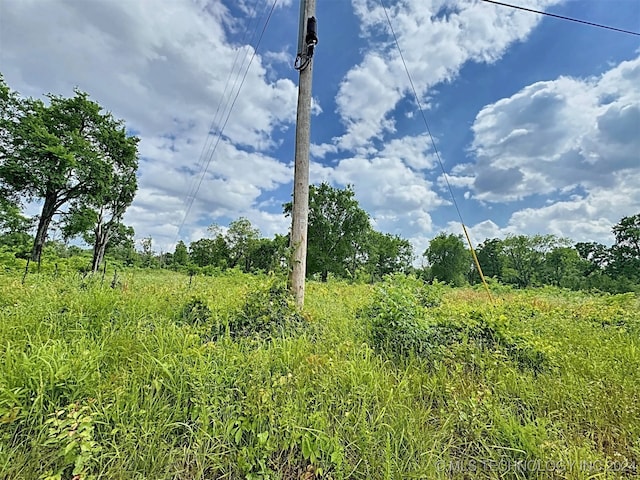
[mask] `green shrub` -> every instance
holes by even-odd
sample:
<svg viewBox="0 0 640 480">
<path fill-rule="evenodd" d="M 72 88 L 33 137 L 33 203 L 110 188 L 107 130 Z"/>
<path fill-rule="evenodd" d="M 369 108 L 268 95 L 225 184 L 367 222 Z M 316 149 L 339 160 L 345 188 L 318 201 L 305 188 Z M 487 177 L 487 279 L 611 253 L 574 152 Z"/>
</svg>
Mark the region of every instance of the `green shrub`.
<svg viewBox="0 0 640 480">
<path fill-rule="evenodd" d="M 243 305 L 239 311 L 231 316 L 228 322 L 229 333 L 233 337 L 254 337 L 265 338 L 286 336 L 299 333 L 307 326 L 307 322 L 298 309 L 292 296 L 289 292 L 284 281 L 277 278 L 270 278 L 253 290 L 249 292 Z M 221 331 L 218 327 L 214 332 L 214 337 Z"/>
<path fill-rule="evenodd" d="M 552 364 L 547 353 L 522 336 L 509 335 L 503 324 L 506 317 L 501 317 L 496 321 L 481 312 L 456 312 L 457 316 L 440 317 L 441 312 L 432 310 L 440 304 L 445 286 L 438 284 L 428 286 L 418 279 L 401 275 L 394 275 L 387 278 L 378 288 L 373 296 L 372 303 L 361 312 L 360 316 L 370 321 L 370 334 L 372 345 L 376 350 L 397 358 L 413 355 L 434 360 L 445 358 L 466 362 L 477 357 L 477 352 L 487 352 L 504 355 L 516 363 L 520 368 L 528 369 L 538 372 L 548 369 Z"/>
<path fill-rule="evenodd" d="M 424 322 L 426 311 L 424 304 L 431 301 L 420 296 L 424 289 L 424 283 L 415 277 L 400 275 L 393 275 L 387 277 L 376 289 L 371 304 L 360 313 L 360 317 L 370 320 L 370 331 L 372 346 L 379 351 L 385 352 L 394 356 L 403 356 L 413 353 L 420 356 L 424 356 L 431 352 L 431 345 L 429 338 L 428 331 Z"/>
</svg>

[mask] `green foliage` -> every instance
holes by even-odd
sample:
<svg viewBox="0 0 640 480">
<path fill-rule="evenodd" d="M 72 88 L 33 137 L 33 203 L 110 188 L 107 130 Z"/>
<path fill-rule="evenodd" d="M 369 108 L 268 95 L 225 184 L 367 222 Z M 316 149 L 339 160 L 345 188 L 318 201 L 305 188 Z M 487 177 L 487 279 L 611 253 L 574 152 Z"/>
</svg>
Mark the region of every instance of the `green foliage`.
<svg viewBox="0 0 640 480">
<path fill-rule="evenodd" d="M 622 276 L 634 281 L 640 283 L 640 213 L 633 216 L 624 217 L 612 229 L 616 239 L 616 243 L 611 250 L 612 263 L 609 267 L 609 271 L 618 276 Z"/>
<path fill-rule="evenodd" d="M 259 229 L 253 227 L 250 221 L 244 217 L 240 217 L 230 223 L 225 239 L 229 247 L 230 259 L 230 267 L 233 268 L 238 265 L 242 267 L 246 273 L 250 270 L 250 259 L 251 251 L 258 240 L 260 236 Z"/>
<path fill-rule="evenodd" d="M 428 249 L 423 253 L 430 265 L 431 276 L 435 279 L 456 286 L 462 286 L 465 282 L 465 278 L 471 269 L 471 257 L 460 235 L 441 233 L 430 241 Z"/>
<path fill-rule="evenodd" d="M 402 275 L 387 276 L 383 283 L 377 287 L 371 303 L 361 314 L 362 318 L 369 320 L 371 324 L 371 343 L 379 351 L 386 352 L 393 356 L 404 356 L 412 354 L 420 356 L 428 356 L 432 351 L 432 347 L 426 321 L 426 304 L 432 305 L 439 300 L 432 295 L 421 293 L 430 288 L 421 281 L 415 278 Z"/>
<path fill-rule="evenodd" d="M 39 262 L 51 222 L 65 204 L 72 210 L 61 220 L 67 235 L 76 234 L 87 227 L 87 209 L 95 209 L 99 220 L 106 210 L 113 209 L 113 203 L 129 206 L 135 193 L 135 172 L 137 168 L 137 138 L 128 135 L 122 121 L 114 119 L 110 113 L 103 113 L 101 106 L 90 100 L 86 93 L 76 90 L 72 99 L 48 94 L 48 104 L 38 100 L 10 95 L 11 101 L 0 102 L 2 123 L 2 154 L 0 158 L 0 182 L 8 194 L 26 201 L 39 200 L 43 202 L 33 246 L 32 259 Z M 121 187 L 121 178 L 127 178 L 127 194 Z M 119 218 L 124 211 L 120 208 L 113 218 Z"/>
<path fill-rule="evenodd" d="M 191 262 L 200 267 L 212 266 L 222 268 L 226 267 L 230 261 L 230 252 L 227 243 L 222 235 L 217 235 L 214 240 L 205 238 L 192 242 L 189 247 L 189 255 Z"/>
<path fill-rule="evenodd" d="M 197 297 L 193 297 L 184 305 L 177 318 L 178 322 L 193 325 L 205 325 L 211 321 L 212 313 L 205 301 Z"/>
<path fill-rule="evenodd" d="M 40 478 L 47 480 L 62 480 L 66 478 L 72 478 L 80 480 L 89 480 L 97 478 L 95 474 L 95 468 L 98 462 L 97 458 L 101 451 L 101 448 L 94 438 L 94 426 L 98 416 L 96 412 L 92 412 L 90 406 L 72 403 L 66 407 L 51 414 L 49 419 L 44 424 L 49 427 L 47 437 L 42 446 L 45 451 L 51 455 L 56 465 L 53 469 L 47 470 Z"/>
<path fill-rule="evenodd" d="M 240 310 L 228 320 L 229 331 L 232 337 L 256 337 L 265 339 L 273 336 L 277 337 L 290 335 L 301 332 L 308 324 L 296 306 L 294 299 L 281 279 L 274 277 L 266 281 L 247 293 L 245 302 Z"/>
<path fill-rule="evenodd" d="M 366 250 L 367 261 L 366 262 L 366 268 L 369 272 L 372 280 L 379 280 L 387 275 L 398 272 L 405 273 L 410 270 L 413 259 L 413 247 L 409 241 L 396 235 L 386 234 L 371 230 L 367 241 Z"/>
<path fill-rule="evenodd" d="M 503 253 L 503 241 L 499 239 L 495 238 L 493 239 L 487 239 L 476 248 L 476 254 L 484 275 L 487 278 L 495 278 L 501 281 L 502 277 L 504 260 Z M 477 282 L 481 280 L 474 269 L 475 276 L 473 280 Z"/>
<path fill-rule="evenodd" d="M 0 234 L 4 237 L 9 234 L 25 234 L 33 227 L 33 219 L 30 219 L 22 215 L 19 206 L 3 196 L 0 196 Z"/>
<path fill-rule="evenodd" d="M 186 266 L 189 262 L 189 258 L 188 251 L 186 246 L 181 239 L 177 244 L 174 251 L 173 258 L 173 263 L 177 266 Z"/>
<path fill-rule="evenodd" d="M 70 480 L 77 462 L 79 478 L 209 479 L 214 478 L 331 479 L 428 478 L 442 479 L 549 478 L 634 478 L 638 475 L 640 426 L 640 354 L 637 344 L 640 304 L 636 294 L 604 295 L 553 288 L 519 289 L 493 284 L 494 303 L 478 287 L 457 289 L 400 275 L 388 277 L 380 285 L 308 282 L 305 308 L 302 335 L 284 326 L 268 337 L 254 332 L 280 319 L 293 313 L 282 305 L 283 282 L 272 291 L 272 279 L 231 270 L 193 279 L 169 270 L 118 269 L 116 287 L 111 289 L 111 269 L 103 283 L 99 274 L 82 277 L 67 267 L 76 257 L 58 258 L 58 276 L 46 257 L 40 274 L 30 274 L 22 284 L 25 260 L 13 259 L 21 264 L 0 276 L 0 478 L 40 479 L 58 474 Z M 363 313 L 376 312 L 396 322 L 408 321 L 427 336 L 425 356 L 372 349 L 372 317 Z M 516 463 L 566 465 L 564 471 L 514 471 Z M 243 315 L 248 337 L 231 334 L 231 326 Z M 210 330 L 221 324 L 224 332 L 209 342 Z M 455 466 L 477 466 L 475 471 L 462 471 Z M 501 461 L 512 470 L 499 471 Z"/>
<path fill-rule="evenodd" d="M 433 361 L 449 358 L 455 361 L 474 363 L 478 352 L 489 352 L 493 355 L 503 355 L 515 361 L 519 367 L 529 369 L 537 373 L 553 368 L 553 363 L 547 349 L 541 348 L 533 341 L 523 336 L 510 333 L 504 315 L 497 318 L 480 312 L 471 311 L 454 317 L 444 317 L 430 313 L 426 306 L 436 307 L 443 292 L 426 285 L 416 278 L 397 275 L 388 277 L 377 288 L 372 302 L 361 315 L 371 323 L 371 342 L 375 349 L 397 358 L 409 357 L 413 355 Z"/>
<path fill-rule="evenodd" d="M 311 185 L 309 192 L 308 242 L 307 249 L 307 276 L 319 274 L 322 281 L 327 281 L 329 272 L 341 277 L 354 276 L 364 257 L 366 241 L 371 227 L 368 214 L 360 208 L 359 204 L 355 198 L 355 193 L 351 185 L 343 189 L 334 188 L 327 183 L 323 183 L 318 186 Z M 291 214 L 292 203 L 284 204 L 285 215 Z"/>
<path fill-rule="evenodd" d="M 249 271 L 256 272 L 256 271 L 269 272 L 280 272 L 284 270 L 286 263 L 289 240 L 288 236 L 275 234 L 277 235 L 272 239 L 262 238 L 254 242 L 249 253 Z"/>
</svg>

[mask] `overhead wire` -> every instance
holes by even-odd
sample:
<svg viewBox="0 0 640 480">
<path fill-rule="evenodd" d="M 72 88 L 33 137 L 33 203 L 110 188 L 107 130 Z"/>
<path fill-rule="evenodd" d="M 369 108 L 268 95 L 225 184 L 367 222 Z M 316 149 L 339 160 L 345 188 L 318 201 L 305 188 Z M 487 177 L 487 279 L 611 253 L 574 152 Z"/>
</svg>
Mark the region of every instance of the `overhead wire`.
<svg viewBox="0 0 640 480">
<path fill-rule="evenodd" d="M 233 64 L 228 75 L 214 115 L 210 126 L 207 132 L 201 153 L 196 166 L 196 172 L 194 176 L 187 195 L 184 201 L 185 213 L 177 231 L 175 241 L 177 241 L 195 200 L 201 183 L 198 179 L 206 173 L 207 166 L 205 159 L 209 150 L 212 150 L 212 145 L 216 136 L 216 131 L 220 133 L 220 124 L 229 104 L 230 99 L 237 84 L 246 60 L 248 56 L 248 51 L 244 56 L 236 73 L 235 69 L 241 54 L 245 49 L 243 48 L 237 48 Z M 243 37 L 241 41 L 241 45 L 252 45 L 259 27 L 259 18 L 256 14 L 261 0 L 256 0 L 253 10 L 252 20 L 246 25 Z M 235 71 L 235 79 L 231 88 L 230 95 L 226 95 Z M 250 39 L 247 43 L 249 33 L 253 27 L 253 33 Z M 265 0 L 265 9 L 268 5 L 268 0 Z"/>
<path fill-rule="evenodd" d="M 476 267 L 484 287 L 491 302 L 493 302 L 493 298 L 483 273 L 474 248 L 463 219 L 462 215 L 451 186 L 438 149 L 430 128 L 414 83 L 406 62 L 396 34 L 391 22 L 384 0 L 379 0 L 382 7 L 396 46 L 402 62 L 423 121 L 430 139 L 432 147 L 440 167 L 452 201 L 459 218 L 462 228 L 471 252 Z"/>
<path fill-rule="evenodd" d="M 506 3 L 494 0 L 482 0 L 484 2 L 516 9 L 564 20 L 578 23 L 595 27 L 632 35 L 636 36 L 640 36 L 640 32 L 636 32 L 606 25 L 565 16 L 548 12 L 533 9 L 525 7 Z"/>
<path fill-rule="evenodd" d="M 218 133 L 215 142 L 212 147 L 192 194 L 190 192 L 188 204 L 186 206 L 186 210 L 177 232 L 176 238 L 176 242 L 189 214 L 194 202 L 220 142 L 230 117 L 247 77 L 249 70 L 258 51 L 263 38 L 276 6 L 279 0 L 274 0 L 269 11 L 261 32 L 252 53 L 237 90 L 229 107 L 223 123 L 218 129 Z M 239 77 L 237 77 L 231 92 L 232 92 Z M 211 129 L 207 134 L 207 143 Z M 226 110 L 226 105 L 229 105 L 228 100 L 223 112 Z"/>
<path fill-rule="evenodd" d="M 233 62 L 226 79 L 222 94 L 219 99 L 218 104 L 205 138 L 200 155 L 196 164 L 196 174 L 183 203 L 186 206 L 194 201 L 195 190 L 197 183 L 197 179 L 204 167 L 204 160 L 207 152 L 213 142 L 213 136 L 212 134 L 220 123 L 221 119 L 219 115 L 221 111 L 223 116 L 228 104 L 228 98 L 225 104 L 225 108 L 221 110 L 222 104 L 225 100 L 228 88 L 231 83 L 231 77 L 236 73 L 236 78 L 233 83 L 232 92 L 236 84 L 248 55 L 244 55 L 242 62 L 236 72 L 236 66 L 241 53 L 245 48 L 237 48 Z M 259 23 L 257 14 L 258 6 L 261 0 L 256 0 L 252 10 L 251 20 L 246 26 L 241 40 L 240 45 L 252 44 L 258 29 Z M 253 33 L 249 41 L 249 33 L 253 27 Z M 253 24 L 255 20 L 255 27 Z"/>
</svg>

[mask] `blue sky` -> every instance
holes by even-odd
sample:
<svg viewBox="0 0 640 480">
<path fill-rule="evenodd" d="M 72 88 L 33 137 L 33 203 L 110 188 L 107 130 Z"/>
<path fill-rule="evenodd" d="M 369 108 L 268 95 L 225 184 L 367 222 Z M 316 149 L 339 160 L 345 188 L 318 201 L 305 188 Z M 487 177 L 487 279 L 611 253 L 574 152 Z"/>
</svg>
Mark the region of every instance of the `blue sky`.
<svg viewBox="0 0 640 480">
<path fill-rule="evenodd" d="M 74 85 L 84 90 L 141 136 L 140 192 L 126 217 L 139 238 L 152 236 L 156 250 L 171 250 L 178 236 L 188 242 L 206 236 L 206 227 L 214 222 L 223 225 L 240 216 L 248 217 L 266 236 L 286 232 L 289 223 L 280 206 L 291 198 L 297 72 L 292 68 L 297 42 L 299 1 L 279 0 L 218 146 L 213 152 L 216 135 L 206 135 L 212 124 L 217 132 L 251 55 L 273 0 L 86 0 L 6 0 L 0 6 L 0 70 L 11 87 L 25 95 L 39 96 L 48 91 L 71 96 Z M 581 241 L 612 242 L 610 227 L 623 216 L 640 212 L 640 38 L 471 0 L 386 0 L 391 20 L 463 216 L 475 242 L 510 234 L 552 233 Z M 361 205 L 370 213 L 377 229 L 411 238 L 419 255 L 439 231 L 460 232 L 459 222 L 378 0 L 317 0 L 319 43 L 314 61 L 311 182 L 327 181 L 337 186 L 353 185 Z M 512 0 L 516 4 L 639 32 L 640 4 L 637 0 Z M 199 189 L 186 219 L 186 206 L 197 185 Z"/>
</svg>

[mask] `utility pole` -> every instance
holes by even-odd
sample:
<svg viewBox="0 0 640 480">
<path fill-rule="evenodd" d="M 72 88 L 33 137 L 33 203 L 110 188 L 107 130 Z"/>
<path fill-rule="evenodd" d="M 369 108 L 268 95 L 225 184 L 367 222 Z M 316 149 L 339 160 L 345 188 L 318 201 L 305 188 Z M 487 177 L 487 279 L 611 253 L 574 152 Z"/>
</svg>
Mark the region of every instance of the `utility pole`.
<svg viewBox="0 0 640 480">
<path fill-rule="evenodd" d="M 309 199 L 309 158 L 310 136 L 311 101 L 313 62 L 313 55 L 315 46 L 318 42 L 316 21 L 315 16 L 316 0 L 301 0 L 298 49 L 295 67 L 300 72 L 297 111 L 295 151 L 294 184 L 290 247 L 292 248 L 289 282 L 290 291 L 294 296 L 297 304 L 301 309 L 304 305 L 306 266 Z"/>
</svg>

